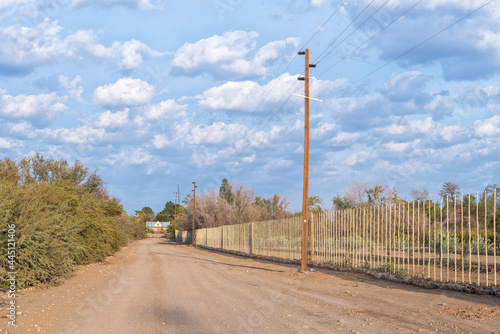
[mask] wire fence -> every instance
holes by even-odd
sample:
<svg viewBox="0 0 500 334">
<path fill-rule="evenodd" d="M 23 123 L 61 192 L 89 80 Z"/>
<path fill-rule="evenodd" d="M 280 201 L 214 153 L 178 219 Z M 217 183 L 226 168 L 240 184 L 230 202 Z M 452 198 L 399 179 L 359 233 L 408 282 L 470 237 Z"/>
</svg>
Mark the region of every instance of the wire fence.
<svg viewBox="0 0 500 334">
<path fill-rule="evenodd" d="M 365 268 L 377 271 L 427 279 L 440 282 L 453 282 L 498 287 L 500 254 L 498 226 L 500 221 L 497 192 L 443 198 L 438 201 L 399 202 L 391 205 L 368 206 L 354 209 L 314 213 L 309 219 L 308 258 L 310 263 L 333 265 L 351 269 Z M 299 260 L 301 256 L 302 222 L 301 216 L 283 219 L 224 226 L 196 230 L 195 239 L 196 245 L 250 254 L 293 260 Z M 191 233 L 186 231 L 176 231 L 179 242 L 191 242 Z"/>
</svg>

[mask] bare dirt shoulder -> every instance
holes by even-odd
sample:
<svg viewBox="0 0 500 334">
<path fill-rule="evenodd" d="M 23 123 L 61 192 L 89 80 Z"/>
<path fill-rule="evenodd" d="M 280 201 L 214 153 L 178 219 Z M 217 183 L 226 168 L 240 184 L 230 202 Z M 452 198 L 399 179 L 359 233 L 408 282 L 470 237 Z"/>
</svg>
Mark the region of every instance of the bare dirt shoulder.
<svg viewBox="0 0 500 334">
<path fill-rule="evenodd" d="M 76 305 L 91 292 L 105 289 L 117 281 L 118 273 L 136 260 L 135 250 L 139 245 L 139 241 L 132 241 L 118 252 L 100 263 L 78 266 L 70 278 L 59 285 L 25 289 L 18 292 L 16 300 L 17 307 L 16 328 L 7 325 L 7 320 L 3 314 L 7 314 L 6 306 L 0 307 L 0 333 L 32 333 L 45 332 L 53 326 L 60 318 L 64 318 L 75 311 Z"/>
</svg>

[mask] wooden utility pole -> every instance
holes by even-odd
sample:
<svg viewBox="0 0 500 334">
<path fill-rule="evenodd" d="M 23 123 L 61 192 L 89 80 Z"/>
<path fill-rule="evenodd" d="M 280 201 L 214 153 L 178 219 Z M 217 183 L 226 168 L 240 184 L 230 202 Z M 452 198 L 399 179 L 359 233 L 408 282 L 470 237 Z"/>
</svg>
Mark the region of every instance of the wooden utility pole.
<svg viewBox="0 0 500 334">
<path fill-rule="evenodd" d="M 316 67 L 316 65 L 309 64 L 309 49 L 307 49 L 298 53 L 300 55 L 305 55 L 305 77 L 300 77 L 297 79 L 305 81 L 305 94 L 304 98 L 305 102 L 305 122 L 304 127 L 305 131 L 304 136 L 304 161 L 303 194 L 303 199 L 302 216 L 303 220 L 302 225 L 302 241 L 301 264 L 301 271 L 307 271 L 307 259 L 308 229 L 308 198 L 309 176 L 309 98 L 309 67 Z"/>
<path fill-rule="evenodd" d="M 195 206 L 196 186 L 196 182 L 191 182 L 194 184 L 193 193 L 193 215 L 192 232 L 192 246 L 196 245 L 195 244 Z"/>
</svg>

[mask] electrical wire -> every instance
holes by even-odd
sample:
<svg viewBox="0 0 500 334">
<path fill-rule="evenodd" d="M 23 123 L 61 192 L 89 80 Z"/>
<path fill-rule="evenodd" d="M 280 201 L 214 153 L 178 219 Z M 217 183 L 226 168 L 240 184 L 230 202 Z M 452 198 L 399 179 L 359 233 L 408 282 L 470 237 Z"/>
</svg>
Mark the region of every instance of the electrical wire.
<svg viewBox="0 0 500 334">
<path fill-rule="evenodd" d="M 382 65 L 378 68 L 370 72 L 364 76 L 330 96 L 330 98 L 342 92 L 351 87 L 370 76 L 377 72 L 411 52 L 447 30 L 461 22 L 474 14 L 480 10 L 494 1 L 495 0 L 490 0 L 466 15 L 432 35 L 409 49 L 391 60 Z"/>
<path fill-rule="evenodd" d="M 345 87 L 331 96 L 330 97 L 334 96 L 349 88 L 380 70 L 388 65 L 404 56 L 442 33 L 447 30 L 471 16 L 494 1 L 495 0 L 490 0 L 477 8 L 471 12 L 446 27 L 438 32 L 429 37 L 423 41 L 394 58 L 377 69 L 369 73 L 355 82 Z M 267 154 L 265 159 L 260 159 L 264 161 L 269 161 L 269 160 L 276 156 L 275 153 L 281 145 L 276 145 L 276 149 L 271 151 Z M 296 126 L 287 133 L 282 137 L 281 143 L 300 127 Z M 416 6 L 420 1 L 414 5 L 404 12 L 403 15 Z M 318 107 L 313 107 L 311 111 L 312 112 Z"/>
<path fill-rule="evenodd" d="M 273 120 L 276 113 L 274 111 L 278 106 L 284 97 L 288 95 L 288 97 L 279 110 L 283 111 L 284 107 L 292 96 L 288 93 L 297 86 L 297 82 L 290 86 L 287 90 L 268 112 L 260 124 L 253 129 L 252 132 L 245 136 L 248 143 L 248 138 L 256 133 L 269 115 L 273 116 L 266 122 L 266 126 Z M 278 78 L 279 78 L 274 84 L 264 97 L 259 103 L 252 113 L 247 119 L 241 126 L 241 131 L 245 128 L 249 122 L 264 103 L 270 94 L 278 84 L 281 80 L 282 77 L 287 71 L 297 57 L 297 52 L 283 72 Z M 324 27 L 335 15 L 344 5 L 348 0 L 344 0 L 328 18 L 324 22 L 316 31 L 299 49 L 300 50 L 304 48 Z M 227 162 L 234 157 L 234 154 L 231 158 L 230 156 L 226 161 Z"/>
<path fill-rule="evenodd" d="M 386 29 L 408 13 L 410 11 L 423 1 L 424 0 L 419 0 L 405 11 L 384 27 L 379 31 L 348 54 L 340 59 L 338 62 L 329 67 L 318 75 L 315 77 L 319 78 L 320 77 L 331 69 L 338 64 L 343 60 L 344 60 L 354 53 L 384 31 Z M 370 63 L 371 64 L 377 67 L 379 67 L 380 66 Z"/>
<path fill-rule="evenodd" d="M 330 54 L 336 49 L 346 40 L 362 27 L 362 26 L 385 6 L 390 0 L 387 0 L 386 2 L 382 4 L 379 8 L 370 15 L 359 25 L 357 29 L 354 30 L 342 40 L 339 44 L 329 51 L 320 59 L 316 62 L 316 65 L 320 63 Z"/>
<path fill-rule="evenodd" d="M 341 37 L 344 32 L 348 30 L 361 15 L 368 9 L 375 0 L 372 0 L 356 17 L 356 18 L 352 20 L 350 24 L 332 41 L 320 54 L 316 59 L 319 59 L 326 51 L 332 45 Z M 312 62 L 318 64 L 319 63 L 318 60 L 316 60 Z"/>
<path fill-rule="evenodd" d="M 246 126 L 248 122 L 252 119 L 256 112 L 257 112 L 280 81 L 282 76 L 286 73 L 297 57 L 298 56 L 297 51 L 294 56 L 283 71 L 279 78 L 274 84 L 268 91 L 267 93 L 262 99 L 252 113 L 247 119 L 247 120 L 242 126 L 242 127 Z M 344 0 L 328 18 L 324 22 L 308 40 L 298 49 L 301 50 L 321 31 L 324 27 L 335 15 L 343 6 L 348 0 Z"/>
</svg>

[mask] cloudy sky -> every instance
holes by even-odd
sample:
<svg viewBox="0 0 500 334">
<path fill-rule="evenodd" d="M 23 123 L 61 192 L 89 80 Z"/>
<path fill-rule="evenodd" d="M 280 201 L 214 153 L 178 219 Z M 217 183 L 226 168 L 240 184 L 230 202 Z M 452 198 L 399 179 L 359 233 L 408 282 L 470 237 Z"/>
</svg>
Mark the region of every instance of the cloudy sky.
<svg viewBox="0 0 500 334">
<path fill-rule="evenodd" d="M 288 194 L 292 210 L 301 210 L 302 188 L 304 101 L 290 93 L 303 94 L 303 82 L 296 79 L 304 70 L 304 57 L 296 54 L 307 47 L 317 68 L 311 69 L 311 95 L 325 102 L 311 101 L 311 151 L 310 194 L 320 195 L 328 208 L 334 195 L 345 191 L 353 181 L 393 184 L 407 199 L 411 190 L 425 187 L 435 197 L 446 180 L 458 183 L 464 192 L 482 191 L 488 183 L 500 182 L 500 3 L 487 0 L 356 0 L 352 1 L 302 0 L 251 1 L 247 0 L 2 0 L 0 4 L 0 157 L 22 158 L 37 151 L 49 156 L 84 161 L 90 169 L 99 169 L 112 195 L 119 197 L 130 214 L 146 205 L 159 212 L 180 185 L 181 198 L 192 190 L 192 181 L 197 181 L 200 191 L 219 187 L 222 178 L 242 182 L 267 197 L 275 193 Z"/>
</svg>

